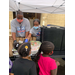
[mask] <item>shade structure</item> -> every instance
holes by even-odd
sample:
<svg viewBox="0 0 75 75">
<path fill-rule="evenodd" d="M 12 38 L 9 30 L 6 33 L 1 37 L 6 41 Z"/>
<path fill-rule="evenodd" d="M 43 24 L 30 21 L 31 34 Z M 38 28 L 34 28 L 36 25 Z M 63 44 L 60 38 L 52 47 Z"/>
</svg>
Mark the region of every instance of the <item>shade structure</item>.
<svg viewBox="0 0 75 75">
<path fill-rule="evenodd" d="M 36 13 L 45 13 L 58 14 L 65 14 L 65 0 L 9 0 L 9 11 L 14 11 L 21 10 L 23 12 Z"/>
</svg>

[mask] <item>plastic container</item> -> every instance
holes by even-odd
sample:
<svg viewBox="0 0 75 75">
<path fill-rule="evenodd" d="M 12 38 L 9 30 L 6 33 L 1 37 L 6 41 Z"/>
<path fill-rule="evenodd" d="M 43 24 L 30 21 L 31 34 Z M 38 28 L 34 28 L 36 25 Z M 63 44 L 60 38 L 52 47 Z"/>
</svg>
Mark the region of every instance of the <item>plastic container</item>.
<svg viewBox="0 0 75 75">
<path fill-rule="evenodd" d="M 48 28 L 52 27 L 49 25 L 51 24 L 47 25 L 47 29 Z"/>
</svg>

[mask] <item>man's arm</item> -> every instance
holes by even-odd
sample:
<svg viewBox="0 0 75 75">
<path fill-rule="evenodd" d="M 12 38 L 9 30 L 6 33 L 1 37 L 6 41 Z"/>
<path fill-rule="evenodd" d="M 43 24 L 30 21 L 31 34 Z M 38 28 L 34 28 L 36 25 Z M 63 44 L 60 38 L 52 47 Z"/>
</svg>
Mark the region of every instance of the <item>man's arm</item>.
<svg viewBox="0 0 75 75">
<path fill-rule="evenodd" d="M 16 33 L 14 32 L 12 32 L 12 35 L 13 41 L 16 40 Z"/>
<path fill-rule="evenodd" d="M 32 34 L 30 32 L 27 38 L 29 41 L 30 39 Z"/>
<path fill-rule="evenodd" d="M 33 34 L 33 28 L 31 28 L 29 34 L 27 38 L 28 38 L 28 41 L 30 39 L 32 34 Z"/>
<path fill-rule="evenodd" d="M 25 38 L 27 38 L 29 34 L 30 28 L 30 24 L 29 20 L 27 20 L 27 24 L 26 29 Z"/>
<path fill-rule="evenodd" d="M 29 31 L 25 33 L 25 38 L 27 38 L 29 34 Z"/>
</svg>

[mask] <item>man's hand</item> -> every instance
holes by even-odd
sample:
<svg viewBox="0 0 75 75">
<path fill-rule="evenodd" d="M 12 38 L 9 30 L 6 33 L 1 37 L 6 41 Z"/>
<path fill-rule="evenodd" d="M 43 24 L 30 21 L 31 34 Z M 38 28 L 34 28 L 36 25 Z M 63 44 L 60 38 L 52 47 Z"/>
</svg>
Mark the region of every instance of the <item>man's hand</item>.
<svg viewBox="0 0 75 75">
<path fill-rule="evenodd" d="M 17 41 L 15 40 L 12 42 L 17 43 Z"/>
<path fill-rule="evenodd" d="M 17 42 L 15 39 L 13 42 L 13 47 Z"/>
<path fill-rule="evenodd" d="M 27 38 L 28 40 L 29 41 L 31 37 L 32 34 L 30 33 Z"/>
<path fill-rule="evenodd" d="M 25 43 L 29 41 L 27 38 L 25 39 L 24 39 L 23 43 Z"/>
</svg>

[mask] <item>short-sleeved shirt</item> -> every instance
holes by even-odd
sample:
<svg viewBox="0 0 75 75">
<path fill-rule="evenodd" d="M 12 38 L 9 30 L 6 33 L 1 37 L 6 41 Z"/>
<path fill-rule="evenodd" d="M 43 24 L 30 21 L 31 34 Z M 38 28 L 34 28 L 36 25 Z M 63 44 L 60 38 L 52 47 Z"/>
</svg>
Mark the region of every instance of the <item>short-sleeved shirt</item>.
<svg viewBox="0 0 75 75">
<path fill-rule="evenodd" d="M 12 20 L 11 23 L 11 32 L 15 32 L 16 33 L 16 37 L 25 37 L 25 33 L 29 31 L 30 31 L 30 23 L 28 19 L 24 18 L 23 17 L 23 22 L 20 24 L 16 19 L 18 18 L 16 18 Z"/>
<path fill-rule="evenodd" d="M 38 61 L 39 71 L 39 75 L 51 75 L 51 70 L 53 70 L 57 68 L 57 66 L 55 60 L 49 57 L 43 57 L 41 53 L 40 56 L 40 57 Z"/>
<path fill-rule="evenodd" d="M 34 29 L 33 26 L 30 30 L 30 34 L 31 32 L 32 36 L 36 37 L 36 40 L 39 41 L 40 41 L 40 35 L 41 31 L 41 27 L 40 24 L 38 29 Z"/>
<path fill-rule="evenodd" d="M 36 66 L 34 62 L 30 60 L 26 59 L 22 59 L 21 57 L 19 58 L 18 58 L 14 61 L 11 71 L 11 73 L 14 73 L 14 75 L 37 75 L 36 68 Z"/>
</svg>

